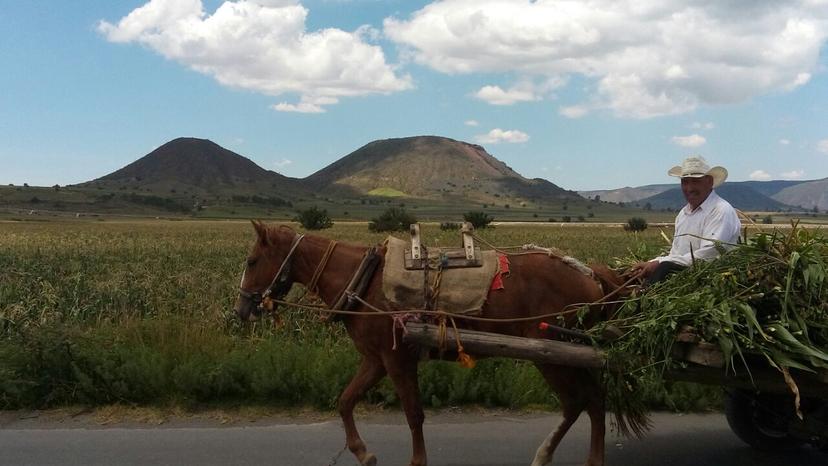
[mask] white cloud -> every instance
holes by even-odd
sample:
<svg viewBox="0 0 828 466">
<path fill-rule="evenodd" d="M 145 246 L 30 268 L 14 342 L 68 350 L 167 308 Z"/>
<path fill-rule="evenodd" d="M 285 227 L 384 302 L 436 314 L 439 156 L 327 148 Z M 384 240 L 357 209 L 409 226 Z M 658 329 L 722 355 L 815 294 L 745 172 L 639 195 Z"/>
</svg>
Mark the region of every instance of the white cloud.
<svg viewBox="0 0 828 466">
<path fill-rule="evenodd" d="M 282 102 L 271 106 L 271 108 L 277 111 L 284 112 L 307 113 L 324 113 L 327 111 L 322 107 L 315 104 L 305 102 L 301 102 L 297 104 L 293 104 Z"/>
<path fill-rule="evenodd" d="M 476 139 L 479 143 L 488 144 L 495 144 L 503 142 L 510 143 L 519 143 L 529 141 L 529 135 L 519 130 L 503 130 L 499 128 L 496 128 L 483 135 L 477 135 Z"/>
<path fill-rule="evenodd" d="M 466 126 L 475 127 L 479 126 L 479 122 L 477 120 L 471 119 L 470 120 L 466 120 L 464 123 Z"/>
<path fill-rule="evenodd" d="M 538 83 L 530 79 L 522 79 L 505 91 L 501 86 L 490 85 L 484 86 L 475 93 L 474 97 L 494 105 L 512 105 L 519 102 L 541 101 L 547 95 L 553 97 L 552 92 L 566 84 L 566 79 L 557 76 L 553 76 Z"/>
<path fill-rule="evenodd" d="M 805 174 L 804 170 L 800 169 L 801 170 L 793 170 L 788 172 L 784 172 L 780 174 L 783 179 L 801 179 L 803 178 Z"/>
<path fill-rule="evenodd" d="M 379 33 L 365 26 L 351 33 L 335 28 L 306 31 L 307 10 L 296 1 L 282 0 L 224 1 L 211 16 L 204 11 L 201 0 L 151 0 L 114 23 L 103 20 L 98 23 L 98 31 L 109 41 L 119 43 L 139 43 L 169 59 L 212 77 L 225 86 L 250 90 L 272 96 L 290 93 L 301 95 L 299 104 L 280 103 L 276 110 L 320 113 L 322 105 L 334 103 L 341 97 L 398 92 L 412 87 L 411 77 L 397 74 L 395 67 L 387 63 L 382 48 L 366 42 Z"/>
<path fill-rule="evenodd" d="M 817 144 L 817 149 L 821 152 L 827 154 L 828 154 L 828 139 L 822 139 L 824 140 L 820 140 Z"/>
<path fill-rule="evenodd" d="M 559 114 L 565 117 L 573 119 L 577 119 L 583 117 L 589 113 L 589 107 L 582 105 L 573 105 L 559 108 Z"/>
<path fill-rule="evenodd" d="M 771 179 L 771 176 L 766 171 L 762 170 L 754 170 L 749 176 L 750 180 L 763 181 L 767 181 Z"/>
<path fill-rule="evenodd" d="M 581 75 L 594 84 L 585 99 L 593 109 L 605 108 L 621 117 L 644 118 L 688 112 L 704 104 L 739 103 L 769 92 L 792 89 L 807 82 L 818 67 L 820 50 L 828 35 L 828 10 L 821 1 L 738 1 L 730 2 L 675 0 L 641 2 L 633 0 L 597 0 L 586 2 L 560 0 L 436 0 L 405 18 L 385 18 L 384 35 L 399 44 L 416 62 L 447 74 L 486 73 L 510 73 L 522 78 Z"/>
<path fill-rule="evenodd" d="M 714 123 L 710 122 L 703 123 L 699 122 L 695 122 L 691 125 L 693 129 L 701 129 L 710 130 L 714 128 L 715 127 Z"/>
<path fill-rule="evenodd" d="M 478 90 L 473 97 L 493 105 L 512 105 L 518 102 L 524 102 L 540 100 L 540 97 L 534 93 L 532 89 L 514 87 L 507 90 L 504 90 L 498 86 L 487 85 Z"/>
<path fill-rule="evenodd" d="M 684 147 L 700 147 L 706 143 L 706 138 L 697 134 L 693 134 L 688 136 L 675 136 L 671 139 L 674 144 Z"/>
<path fill-rule="evenodd" d="M 282 159 L 278 161 L 273 163 L 274 166 L 280 169 L 292 164 L 293 162 L 294 161 L 288 159 L 282 158 Z"/>
<path fill-rule="evenodd" d="M 779 144 L 784 145 L 788 145 L 790 144 L 790 140 L 786 139 L 780 139 L 779 142 Z"/>
</svg>

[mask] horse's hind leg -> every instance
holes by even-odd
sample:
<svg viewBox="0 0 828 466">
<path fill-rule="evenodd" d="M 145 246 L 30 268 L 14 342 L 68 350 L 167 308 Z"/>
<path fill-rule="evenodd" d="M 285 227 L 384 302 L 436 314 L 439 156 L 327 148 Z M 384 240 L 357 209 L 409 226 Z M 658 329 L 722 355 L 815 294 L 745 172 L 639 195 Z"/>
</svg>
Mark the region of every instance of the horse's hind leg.
<svg viewBox="0 0 828 466">
<path fill-rule="evenodd" d="M 427 466 L 427 459 L 423 432 L 424 414 L 420 398 L 417 374 L 417 368 L 418 360 L 403 350 L 396 350 L 388 353 L 384 359 L 387 372 L 394 385 L 403 407 L 412 437 L 412 455 L 410 466 Z"/>
<path fill-rule="evenodd" d="M 563 420 L 554 432 L 547 437 L 537 450 L 532 466 L 542 466 L 550 463 L 556 449 L 563 438 L 583 410 L 587 409 L 592 424 L 590 450 L 587 466 L 603 466 L 604 454 L 604 407 L 600 389 L 590 374 L 587 370 L 568 367 L 548 365 L 537 366 L 553 390 L 557 393 L 561 403 Z"/>
<path fill-rule="evenodd" d="M 367 390 L 374 386 L 385 374 L 385 369 L 379 359 L 365 356 L 351 381 L 339 398 L 338 407 L 345 428 L 347 448 L 356 456 L 361 465 L 372 466 L 376 465 L 376 457 L 367 451 L 366 447 L 359 434 L 354 421 L 353 413 L 356 403 L 360 400 Z"/>
<path fill-rule="evenodd" d="M 589 388 L 588 397 L 587 412 L 591 422 L 591 432 L 590 451 L 587 466 L 600 466 L 604 465 L 605 449 L 606 417 L 605 404 L 605 395 L 602 389 L 596 383 Z"/>
</svg>

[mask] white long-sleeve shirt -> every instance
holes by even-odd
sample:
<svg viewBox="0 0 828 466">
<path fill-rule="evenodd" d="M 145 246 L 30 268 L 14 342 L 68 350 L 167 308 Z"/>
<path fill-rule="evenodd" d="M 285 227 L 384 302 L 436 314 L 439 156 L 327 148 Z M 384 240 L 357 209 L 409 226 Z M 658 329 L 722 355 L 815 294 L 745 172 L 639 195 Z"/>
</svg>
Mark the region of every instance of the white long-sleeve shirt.
<svg viewBox="0 0 828 466">
<path fill-rule="evenodd" d="M 669 261 L 686 266 L 692 265 L 693 259 L 702 260 L 712 260 L 720 255 L 713 242 L 719 240 L 724 248 L 733 247 L 728 244 L 736 244 L 739 238 L 741 226 L 737 213 L 731 205 L 712 191 L 705 201 L 693 211 L 689 204 L 682 208 L 676 218 L 675 225 L 675 232 L 670 253 L 656 258 L 659 262 Z"/>
</svg>

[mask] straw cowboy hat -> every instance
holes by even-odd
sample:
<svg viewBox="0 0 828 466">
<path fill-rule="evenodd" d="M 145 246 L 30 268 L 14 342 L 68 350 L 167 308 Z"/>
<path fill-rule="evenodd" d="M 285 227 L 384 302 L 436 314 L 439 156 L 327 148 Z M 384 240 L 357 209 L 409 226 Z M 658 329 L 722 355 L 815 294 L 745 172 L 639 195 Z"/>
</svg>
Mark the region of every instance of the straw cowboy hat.
<svg viewBox="0 0 828 466">
<path fill-rule="evenodd" d="M 711 168 L 704 158 L 700 156 L 690 156 L 683 160 L 681 165 L 672 167 L 668 172 L 668 175 L 681 178 L 688 177 L 692 177 L 696 178 L 708 175 L 714 179 L 713 188 L 720 186 L 726 180 L 728 173 L 724 167 L 716 166 Z"/>
</svg>

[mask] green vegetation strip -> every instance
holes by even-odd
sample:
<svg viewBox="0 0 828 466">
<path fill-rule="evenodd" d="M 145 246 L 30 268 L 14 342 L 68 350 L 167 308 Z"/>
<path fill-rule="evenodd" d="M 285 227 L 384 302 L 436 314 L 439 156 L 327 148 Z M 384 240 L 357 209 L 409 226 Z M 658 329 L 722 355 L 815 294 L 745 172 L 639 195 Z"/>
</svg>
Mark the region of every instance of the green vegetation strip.
<svg viewBox="0 0 828 466">
<path fill-rule="evenodd" d="M 316 316 L 303 311 L 283 310 L 285 326 L 276 327 L 270 322 L 246 326 L 233 317 L 232 308 L 244 259 L 255 236 L 248 222 L 32 222 L 0 223 L 0 409 L 41 408 L 78 404 L 94 406 L 115 403 L 150 406 L 189 406 L 262 404 L 287 407 L 308 406 L 330 410 L 356 368 L 359 359 L 341 325 L 319 324 Z M 532 365 L 505 359 L 488 359 L 469 370 L 445 361 L 422 365 L 420 383 L 425 404 L 432 407 L 467 404 L 515 408 L 556 407 L 557 403 Z M 478 233 L 495 245 L 534 243 L 555 246 L 581 259 L 606 262 L 634 247 L 646 252 L 664 243 L 657 230 L 632 235 L 619 228 L 591 227 L 566 228 L 546 225 L 490 228 Z M 687 410 L 704 409 L 719 406 L 717 390 L 689 385 L 674 385 L 669 391 L 657 385 L 646 394 L 648 406 Z M 320 234 L 366 245 L 381 241 L 386 235 L 369 233 L 365 224 L 336 225 Z M 458 231 L 442 231 L 437 224 L 423 228 L 423 238 L 429 245 L 460 246 Z M 398 403 L 389 382 L 385 381 L 367 395 L 368 403 L 384 405 Z M 288 299 L 296 299 L 304 291 L 297 286 Z"/>
</svg>

